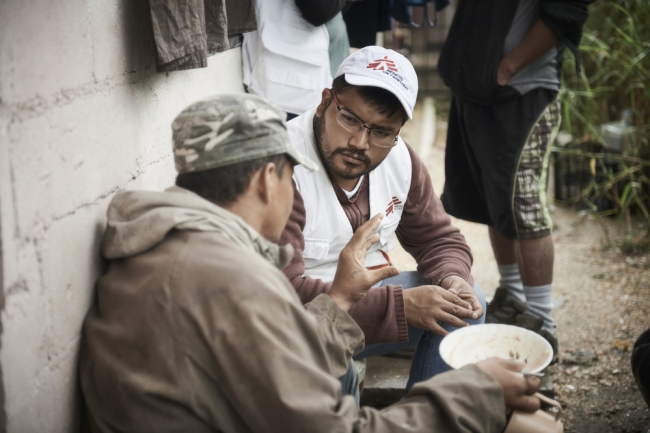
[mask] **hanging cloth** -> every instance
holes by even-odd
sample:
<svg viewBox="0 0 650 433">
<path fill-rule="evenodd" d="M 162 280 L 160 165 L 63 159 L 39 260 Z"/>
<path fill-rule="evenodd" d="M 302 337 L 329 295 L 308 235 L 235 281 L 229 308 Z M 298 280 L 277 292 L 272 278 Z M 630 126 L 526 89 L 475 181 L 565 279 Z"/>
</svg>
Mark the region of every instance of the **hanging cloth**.
<svg viewBox="0 0 650 433">
<path fill-rule="evenodd" d="M 207 56 L 230 49 L 229 37 L 257 29 L 254 6 L 252 0 L 189 0 L 180 2 L 171 0 L 149 0 L 154 39 L 156 47 L 156 68 L 158 72 L 163 72 L 207 67 Z"/>
</svg>

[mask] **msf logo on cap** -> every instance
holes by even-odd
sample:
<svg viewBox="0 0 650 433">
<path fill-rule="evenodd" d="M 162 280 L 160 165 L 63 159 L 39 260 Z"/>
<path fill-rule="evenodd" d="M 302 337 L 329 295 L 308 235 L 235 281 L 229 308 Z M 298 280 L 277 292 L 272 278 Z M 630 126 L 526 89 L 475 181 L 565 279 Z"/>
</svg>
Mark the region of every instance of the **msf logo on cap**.
<svg viewBox="0 0 650 433">
<path fill-rule="evenodd" d="M 390 60 L 387 56 L 383 56 L 385 57 L 382 59 L 375 60 L 369 63 L 367 67 L 371 69 L 380 71 L 389 70 L 395 72 L 399 71 L 395 65 L 394 61 Z"/>
</svg>

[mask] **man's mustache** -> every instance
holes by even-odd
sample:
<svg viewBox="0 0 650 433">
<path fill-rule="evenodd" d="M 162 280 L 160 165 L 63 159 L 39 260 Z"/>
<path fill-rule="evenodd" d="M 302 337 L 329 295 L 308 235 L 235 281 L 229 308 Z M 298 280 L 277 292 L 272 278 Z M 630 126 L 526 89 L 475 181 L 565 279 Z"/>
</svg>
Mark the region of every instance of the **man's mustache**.
<svg viewBox="0 0 650 433">
<path fill-rule="evenodd" d="M 342 149 L 338 149 L 334 151 L 334 154 L 338 153 L 344 155 L 360 160 L 369 165 L 370 161 L 370 160 L 365 153 L 365 151 L 360 150 Z"/>
</svg>

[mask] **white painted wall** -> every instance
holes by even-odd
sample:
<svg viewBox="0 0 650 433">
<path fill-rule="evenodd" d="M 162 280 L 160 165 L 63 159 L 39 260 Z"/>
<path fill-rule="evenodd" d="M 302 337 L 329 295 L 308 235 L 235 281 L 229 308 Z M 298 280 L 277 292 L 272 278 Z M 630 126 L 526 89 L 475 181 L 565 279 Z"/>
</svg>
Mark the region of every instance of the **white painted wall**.
<svg viewBox="0 0 650 433">
<path fill-rule="evenodd" d="M 3 327 L 0 360 L 2 367 L 8 432 L 65 432 L 78 430 L 79 396 L 76 371 L 81 324 L 93 296 L 94 282 L 103 267 L 97 248 L 105 222 L 105 209 L 116 191 L 124 189 L 162 189 L 172 184 L 175 176 L 171 151 L 171 121 L 183 108 L 198 99 L 216 93 L 241 91 L 241 52 L 238 48 L 209 58 L 209 68 L 160 74 L 154 72 L 154 51 L 146 1 L 119 0 L 1 0 L 0 11 L 0 215 L 5 305 L 1 317 Z"/>
</svg>

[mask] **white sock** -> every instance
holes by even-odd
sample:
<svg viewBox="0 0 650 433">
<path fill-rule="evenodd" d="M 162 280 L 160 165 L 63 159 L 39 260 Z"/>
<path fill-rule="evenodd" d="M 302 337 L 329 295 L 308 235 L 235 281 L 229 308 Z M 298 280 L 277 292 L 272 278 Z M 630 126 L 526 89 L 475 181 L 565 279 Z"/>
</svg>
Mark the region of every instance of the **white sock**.
<svg viewBox="0 0 650 433">
<path fill-rule="evenodd" d="M 524 286 L 523 288 L 526 298 L 527 314 L 544 320 L 544 324 L 542 328 L 554 334 L 554 322 L 551 313 L 553 308 L 552 299 L 552 284 L 547 285 L 533 286 Z"/>
<path fill-rule="evenodd" d="M 498 265 L 498 269 L 500 274 L 499 286 L 507 289 L 510 296 L 513 296 L 517 299 L 523 302 L 526 302 L 526 297 L 524 290 L 518 265 L 515 262 L 514 264 Z"/>
</svg>

